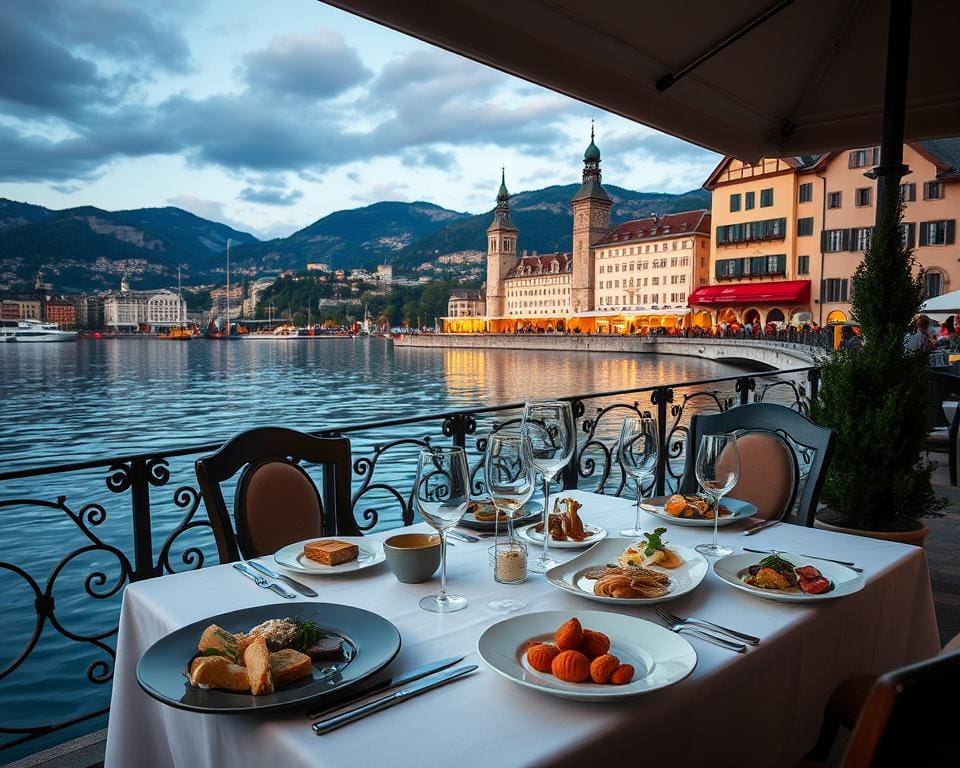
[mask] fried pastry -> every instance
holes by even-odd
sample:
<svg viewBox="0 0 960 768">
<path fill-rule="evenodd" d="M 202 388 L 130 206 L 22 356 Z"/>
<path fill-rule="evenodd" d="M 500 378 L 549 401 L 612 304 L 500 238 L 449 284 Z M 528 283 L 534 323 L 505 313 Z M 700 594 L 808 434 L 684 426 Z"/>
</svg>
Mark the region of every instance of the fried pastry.
<svg viewBox="0 0 960 768">
<path fill-rule="evenodd" d="M 255 695 L 272 694 L 274 690 L 274 684 L 269 661 L 269 654 L 265 640 L 262 636 L 257 636 L 245 650 L 243 656 L 251 692 Z"/>
<path fill-rule="evenodd" d="M 629 664 L 624 664 L 617 667 L 612 674 L 609 681 L 611 684 L 618 685 L 623 685 L 632 681 L 635 671 L 633 666 Z"/>
<path fill-rule="evenodd" d="M 597 657 L 591 662 L 590 669 L 590 676 L 594 683 L 603 684 L 608 683 L 615 670 L 620 667 L 620 661 L 616 656 L 605 654 Z"/>
<path fill-rule="evenodd" d="M 527 660 L 534 669 L 538 671 L 547 673 L 551 672 L 551 666 L 554 659 L 560 652 L 558 648 L 552 645 L 543 643 L 538 643 L 530 646 L 527 651 Z"/>
<path fill-rule="evenodd" d="M 215 650 L 235 661 L 239 659 L 245 645 L 245 636 L 238 636 L 214 624 L 205 629 L 198 643 L 198 650 L 202 652 L 210 650 Z"/>
<path fill-rule="evenodd" d="M 564 650 L 553 659 L 551 666 L 552 675 L 565 682 L 578 683 L 583 682 L 590 678 L 590 662 L 585 655 L 575 650 Z"/>
<path fill-rule="evenodd" d="M 246 668 L 232 662 L 225 656 L 213 655 L 198 657 L 192 662 L 189 675 L 189 681 L 193 686 L 215 688 L 235 692 L 251 692 Z"/>
<path fill-rule="evenodd" d="M 578 649 L 583 640 L 583 632 L 581 624 L 577 618 L 572 618 L 558 628 L 555 634 L 555 640 L 557 647 L 562 651 Z"/>
<path fill-rule="evenodd" d="M 583 639 L 579 649 L 585 655 L 592 660 L 607 653 L 610 647 L 610 639 L 603 633 L 587 629 L 583 629 Z"/>
</svg>

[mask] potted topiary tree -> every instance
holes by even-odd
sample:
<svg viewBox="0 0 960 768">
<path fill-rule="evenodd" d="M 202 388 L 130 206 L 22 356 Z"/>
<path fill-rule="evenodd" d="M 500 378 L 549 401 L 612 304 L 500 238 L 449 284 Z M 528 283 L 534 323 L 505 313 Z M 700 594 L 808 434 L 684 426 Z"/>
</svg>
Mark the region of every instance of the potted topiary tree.
<svg viewBox="0 0 960 768">
<path fill-rule="evenodd" d="M 922 302 L 923 274 L 901 236 L 902 207 L 880 214 L 869 249 L 853 277 L 852 313 L 861 326 L 865 345 L 860 349 L 839 349 L 820 365 L 821 384 L 818 397 L 811 405 L 811 419 L 835 431 L 836 447 L 821 496 L 828 508 L 817 515 L 817 526 L 843 528 L 852 533 L 891 538 L 921 545 L 927 530 L 920 519 L 938 513 L 947 503 L 934 494 L 930 477 L 936 465 L 926 459 L 925 444 L 930 427 L 931 387 L 928 351 L 909 352 L 904 349 L 904 338 Z"/>
</svg>

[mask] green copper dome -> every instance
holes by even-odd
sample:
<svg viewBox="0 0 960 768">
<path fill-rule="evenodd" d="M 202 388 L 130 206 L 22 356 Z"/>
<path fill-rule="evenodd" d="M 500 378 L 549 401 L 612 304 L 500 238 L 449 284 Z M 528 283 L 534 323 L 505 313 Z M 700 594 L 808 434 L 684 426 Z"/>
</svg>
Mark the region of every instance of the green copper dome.
<svg viewBox="0 0 960 768">
<path fill-rule="evenodd" d="M 599 162 L 601 158 L 599 149 L 594 142 L 594 129 L 592 124 L 591 127 L 591 141 L 584 154 L 584 162 Z"/>
</svg>

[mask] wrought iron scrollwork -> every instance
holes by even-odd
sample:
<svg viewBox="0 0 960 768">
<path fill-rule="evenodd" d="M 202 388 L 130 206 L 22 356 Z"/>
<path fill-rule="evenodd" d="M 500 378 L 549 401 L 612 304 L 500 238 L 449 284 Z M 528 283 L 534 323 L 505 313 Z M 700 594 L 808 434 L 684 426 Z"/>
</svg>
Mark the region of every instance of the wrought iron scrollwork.
<svg viewBox="0 0 960 768">
<path fill-rule="evenodd" d="M 394 499 L 399 507 L 403 525 L 412 525 L 414 518 L 413 493 L 412 484 L 410 493 L 405 497 L 396 488 L 385 482 L 374 482 L 374 477 L 379 462 L 387 452 L 402 446 L 411 446 L 420 449 L 430 447 L 429 438 L 416 439 L 412 438 L 404 438 L 380 445 L 375 445 L 372 456 L 357 458 L 353 464 L 353 473 L 361 479 L 360 487 L 353 495 L 351 503 L 356 519 L 361 500 L 364 496 L 374 491 L 384 492 Z M 363 522 L 357 521 L 361 531 L 372 530 L 380 521 L 380 511 L 371 507 L 360 512 L 360 518 Z"/>
<path fill-rule="evenodd" d="M 162 545 L 158 558 L 159 565 L 168 573 L 174 573 L 176 570 L 170 560 L 171 549 L 180 536 L 191 530 L 206 529 L 212 534 L 212 526 L 208 520 L 194 520 L 201 501 L 201 495 L 198 490 L 190 486 L 180 486 L 174 493 L 173 500 L 175 505 L 185 512 L 179 523 L 167 537 Z M 179 560 L 191 570 L 202 568 L 205 562 L 205 556 L 203 551 L 200 547 L 193 545 L 185 548 L 180 554 Z"/>
</svg>

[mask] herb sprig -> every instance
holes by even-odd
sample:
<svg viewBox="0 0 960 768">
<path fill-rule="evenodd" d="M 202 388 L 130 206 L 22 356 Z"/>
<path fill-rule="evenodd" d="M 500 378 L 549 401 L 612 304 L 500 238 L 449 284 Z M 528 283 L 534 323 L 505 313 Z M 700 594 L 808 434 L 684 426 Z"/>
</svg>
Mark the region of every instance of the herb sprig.
<svg viewBox="0 0 960 768">
<path fill-rule="evenodd" d="M 317 643 L 317 642 L 330 636 L 319 624 L 312 620 L 299 617 L 288 617 L 286 620 L 295 626 L 295 631 L 292 642 L 292 646 L 297 650 L 302 651 Z"/>
<path fill-rule="evenodd" d="M 667 532 L 666 527 L 657 527 L 652 533 L 648 532 L 643 533 L 644 538 L 647 539 L 644 553 L 646 557 L 651 557 L 657 550 L 665 550 L 666 547 L 661 538 L 663 534 Z"/>
</svg>

